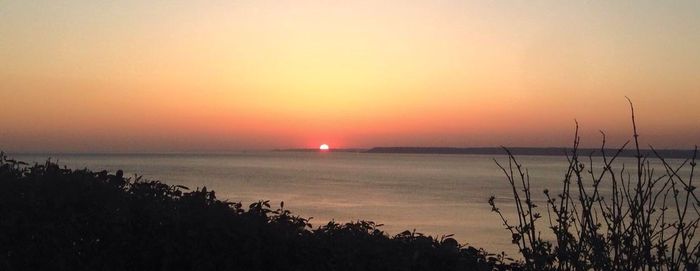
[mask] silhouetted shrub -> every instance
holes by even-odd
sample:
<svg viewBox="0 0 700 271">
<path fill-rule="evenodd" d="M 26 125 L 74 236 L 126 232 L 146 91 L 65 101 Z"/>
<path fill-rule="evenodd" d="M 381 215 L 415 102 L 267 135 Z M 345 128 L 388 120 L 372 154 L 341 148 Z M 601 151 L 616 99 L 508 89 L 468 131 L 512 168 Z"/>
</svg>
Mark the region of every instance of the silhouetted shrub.
<svg viewBox="0 0 700 271">
<path fill-rule="evenodd" d="M 672 165 L 650 146 L 656 157 L 646 157 L 640 149 L 633 107 L 630 101 L 632 115 L 634 151 L 636 155 L 633 166 L 629 167 L 615 163 L 630 141 L 615 151 L 606 153 L 604 133 L 602 141 L 600 165 L 596 165 L 592 157 L 581 156 L 579 149 L 580 140 L 577 126 L 572 150 L 566 154 L 569 165 L 563 180 L 561 192 L 551 196 L 549 190 L 544 190 L 545 201 L 541 202 L 547 210 L 549 228 L 554 236 L 552 241 L 545 240 L 537 227 L 540 218 L 539 207 L 531 194 L 529 173 L 516 159 L 507 148 L 508 164 L 499 164 L 512 188 L 517 218 L 511 223 L 496 206 L 494 196 L 489 200 L 492 210 L 500 216 L 506 228 L 511 233 L 513 244 L 517 245 L 524 259 L 524 268 L 535 270 L 697 270 L 700 259 L 700 242 L 694 238 L 700 222 L 700 201 L 695 193 L 693 181 L 697 155 L 697 146 L 692 155 L 677 165 Z M 652 160 L 661 167 L 661 173 L 655 171 Z M 679 174 L 684 167 L 688 167 L 688 175 Z"/>
<path fill-rule="evenodd" d="M 392 237 L 383 232 L 373 222 L 361 221 L 343 224 L 332 222 L 314 229 L 307 219 L 296 216 L 282 207 L 272 210 L 268 201 L 257 202 L 244 209 L 241 204 L 217 200 L 214 192 L 203 188 L 192 191 L 187 188 L 139 178 L 124 178 L 121 171 L 111 174 L 105 171 L 71 170 L 50 162 L 32 165 L 8 159 L 0 154 L 0 270 L 467 270 L 518 269 L 518 263 L 504 263 L 504 256 L 492 255 L 472 247 L 464 247 L 448 236 L 439 239 L 407 231 Z"/>
</svg>

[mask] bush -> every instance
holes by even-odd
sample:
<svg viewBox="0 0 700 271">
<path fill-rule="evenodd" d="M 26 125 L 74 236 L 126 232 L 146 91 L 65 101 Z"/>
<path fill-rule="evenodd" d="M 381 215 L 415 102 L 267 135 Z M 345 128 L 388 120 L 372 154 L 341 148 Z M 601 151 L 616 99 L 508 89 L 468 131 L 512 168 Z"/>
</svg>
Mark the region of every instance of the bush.
<svg viewBox="0 0 700 271">
<path fill-rule="evenodd" d="M 505 258 L 471 247 L 464 247 L 448 236 L 437 238 L 407 231 L 392 237 L 378 229 L 380 225 L 366 221 L 362 221 L 340 224 L 333 221 L 314 229 L 307 219 L 295 216 L 282 205 L 273 210 L 268 201 L 257 202 L 244 209 L 241 204 L 218 200 L 214 192 L 203 188 L 192 191 L 187 188 L 139 178 L 124 178 L 122 171 L 111 174 L 105 171 L 75 170 L 60 167 L 54 163 L 29 165 L 0 156 L 0 270 L 466 270 L 519 269 L 518 263 L 504 263 Z"/>
<path fill-rule="evenodd" d="M 493 196 L 489 201 L 493 211 L 499 215 L 525 260 L 524 268 L 536 270 L 697 270 L 700 259 L 699 243 L 694 237 L 700 221 L 699 201 L 693 183 L 697 146 L 691 158 L 685 159 L 680 166 L 672 166 L 650 146 L 653 157 L 644 155 L 640 148 L 632 103 L 630 101 L 634 138 L 635 165 L 631 171 L 623 165 L 614 163 L 630 141 L 612 153 L 606 149 L 604 132 L 600 152 L 602 165 L 594 165 L 591 153 L 586 162 L 579 152 L 578 123 L 572 150 L 567 155 L 569 165 L 559 194 L 551 195 L 548 190 L 544 190 L 550 230 L 555 239 L 551 242 L 543 239 L 536 225 L 541 216 L 531 194 L 529 174 L 507 148 L 508 165 L 497 164 L 503 171 L 512 189 L 516 209 L 517 223 L 510 223 L 495 204 Z M 651 159 L 664 167 L 661 174 L 655 172 Z M 689 167 L 689 175 L 682 177 L 679 173 L 683 167 Z M 610 191 L 602 192 L 601 185 L 610 186 Z"/>
</svg>

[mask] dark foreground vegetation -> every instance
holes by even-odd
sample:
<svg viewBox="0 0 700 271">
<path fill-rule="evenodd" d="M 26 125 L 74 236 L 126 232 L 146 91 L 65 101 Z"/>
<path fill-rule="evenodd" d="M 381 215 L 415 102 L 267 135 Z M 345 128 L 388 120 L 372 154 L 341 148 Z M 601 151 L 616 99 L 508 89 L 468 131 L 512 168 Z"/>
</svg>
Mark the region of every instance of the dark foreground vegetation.
<svg viewBox="0 0 700 271">
<path fill-rule="evenodd" d="M 577 126 L 572 149 L 566 153 L 569 164 L 559 192 L 543 191 L 545 200 L 539 202 L 534 200 L 530 185 L 531 181 L 527 169 L 517 161 L 513 153 L 506 149 L 509 157 L 507 164 L 499 164 L 512 188 L 516 212 L 514 217 L 502 213 L 492 196 L 489 202 L 511 235 L 513 244 L 517 245 L 524 259 L 524 268 L 532 270 L 697 270 L 700 262 L 700 242 L 695 238 L 700 222 L 700 200 L 695 192 L 694 171 L 696 167 L 697 147 L 678 163 L 670 163 L 662 154 L 649 145 L 651 153 L 644 153 L 641 149 L 635 121 L 634 110 L 630 101 L 632 116 L 633 139 L 612 152 L 606 149 L 604 133 L 598 160 L 579 148 L 580 140 Z M 626 165 L 618 160 L 629 144 L 634 155 L 633 163 Z M 551 232 L 547 238 L 543 238 L 541 231 L 542 225 Z"/>
<path fill-rule="evenodd" d="M 114 174 L 62 168 L 53 163 L 29 165 L 0 156 L 0 270 L 293 270 L 466 270 L 519 269 L 516 263 L 505 264 L 503 256 L 491 255 L 472 247 L 463 247 L 450 237 L 435 238 L 407 231 L 392 237 L 378 229 L 379 225 L 365 221 L 343 224 L 332 222 L 314 229 L 306 219 L 294 215 L 282 207 L 271 209 L 269 202 L 258 202 L 245 209 L 240 204 L 217 200 L 214 192 L 204 188 L 195 190 L 137 178 L 124 178 L 120 170 Z"/>
</svg>

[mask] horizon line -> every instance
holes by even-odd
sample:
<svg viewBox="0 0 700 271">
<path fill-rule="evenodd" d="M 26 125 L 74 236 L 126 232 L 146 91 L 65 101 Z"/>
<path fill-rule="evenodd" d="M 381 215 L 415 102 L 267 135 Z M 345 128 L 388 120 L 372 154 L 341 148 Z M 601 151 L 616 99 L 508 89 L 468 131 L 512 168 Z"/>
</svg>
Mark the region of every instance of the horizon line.
<svg viewBox="0 0 700 271">
<path fill-rule="evenodd" d="M 302 147 L 292 147 L 290 148 L 262 148 L 240 149 L 218 150 L 203 150 L 181 151 L 1 151 L 6 155 L 49 155 L 53 154 L 60 155 L 168 155 L 187 154 L 191 155 L 204 154 L 217 154 L 222 155 L 236 153 L 254 152 L 305 151 L 318 151 L 318 148 Z M 367 152 L 374 149 L 406 149 L 427 150 L 432 149 L 436 150 L 440 149 L 445 150 L 503 150 L 504 148 L 512 150 L 568 150 L 572 149 L 571 147 L 557 146 L 540 147 L 528 146 L 492 146 L 468 147 L 446 146 L 376 146 L 372 147 L 351 147 L 335 148 L 331 147 L 329 151 L 348 151 Z M 656 151 L 694 151 L 694 148 L 654 148 Z M 578 150 L 592 151 L 599 151 L 601 147 L 579 147 Z M 646 148 L 640 148 L 640 151 L 651 151 L 653 148 Z M 606 147 L 605 150 L 617 150 L 621 148 Z M 634 149 L 628 147 L 623 150 L 629 151 Z M 697 144 L 693 147 L 697 148 Z"/>
</svg>

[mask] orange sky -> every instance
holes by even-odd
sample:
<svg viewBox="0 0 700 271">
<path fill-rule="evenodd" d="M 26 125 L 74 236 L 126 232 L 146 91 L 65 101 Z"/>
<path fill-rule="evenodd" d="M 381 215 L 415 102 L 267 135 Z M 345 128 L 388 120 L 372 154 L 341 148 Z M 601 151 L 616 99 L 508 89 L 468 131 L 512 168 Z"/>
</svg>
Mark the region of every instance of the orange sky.
<svg viewBox="0 0 700 271">
<path fill-rule="evenodd" d="M 334 147 L 409 146 L 568 146 L 572 138 L 574 118 L 579 120 L 587 147 L 599 143 L 598 129 L 607 131 L 613 144 L 628 139 L 631 130 L 625 95 L 636 103 L 643 143 L 666 148 L 690 148 L 700 140 L 700 1 L 569 2 L 561 1 L 407 1 L 208 1 L 204 4 L 190 1 L 5 1 L 0 2 L 0 149 L 8 151 L 127 152 L 225 151 L 229 150 L 316 147 L 324 142 Z"/>
</svg>

